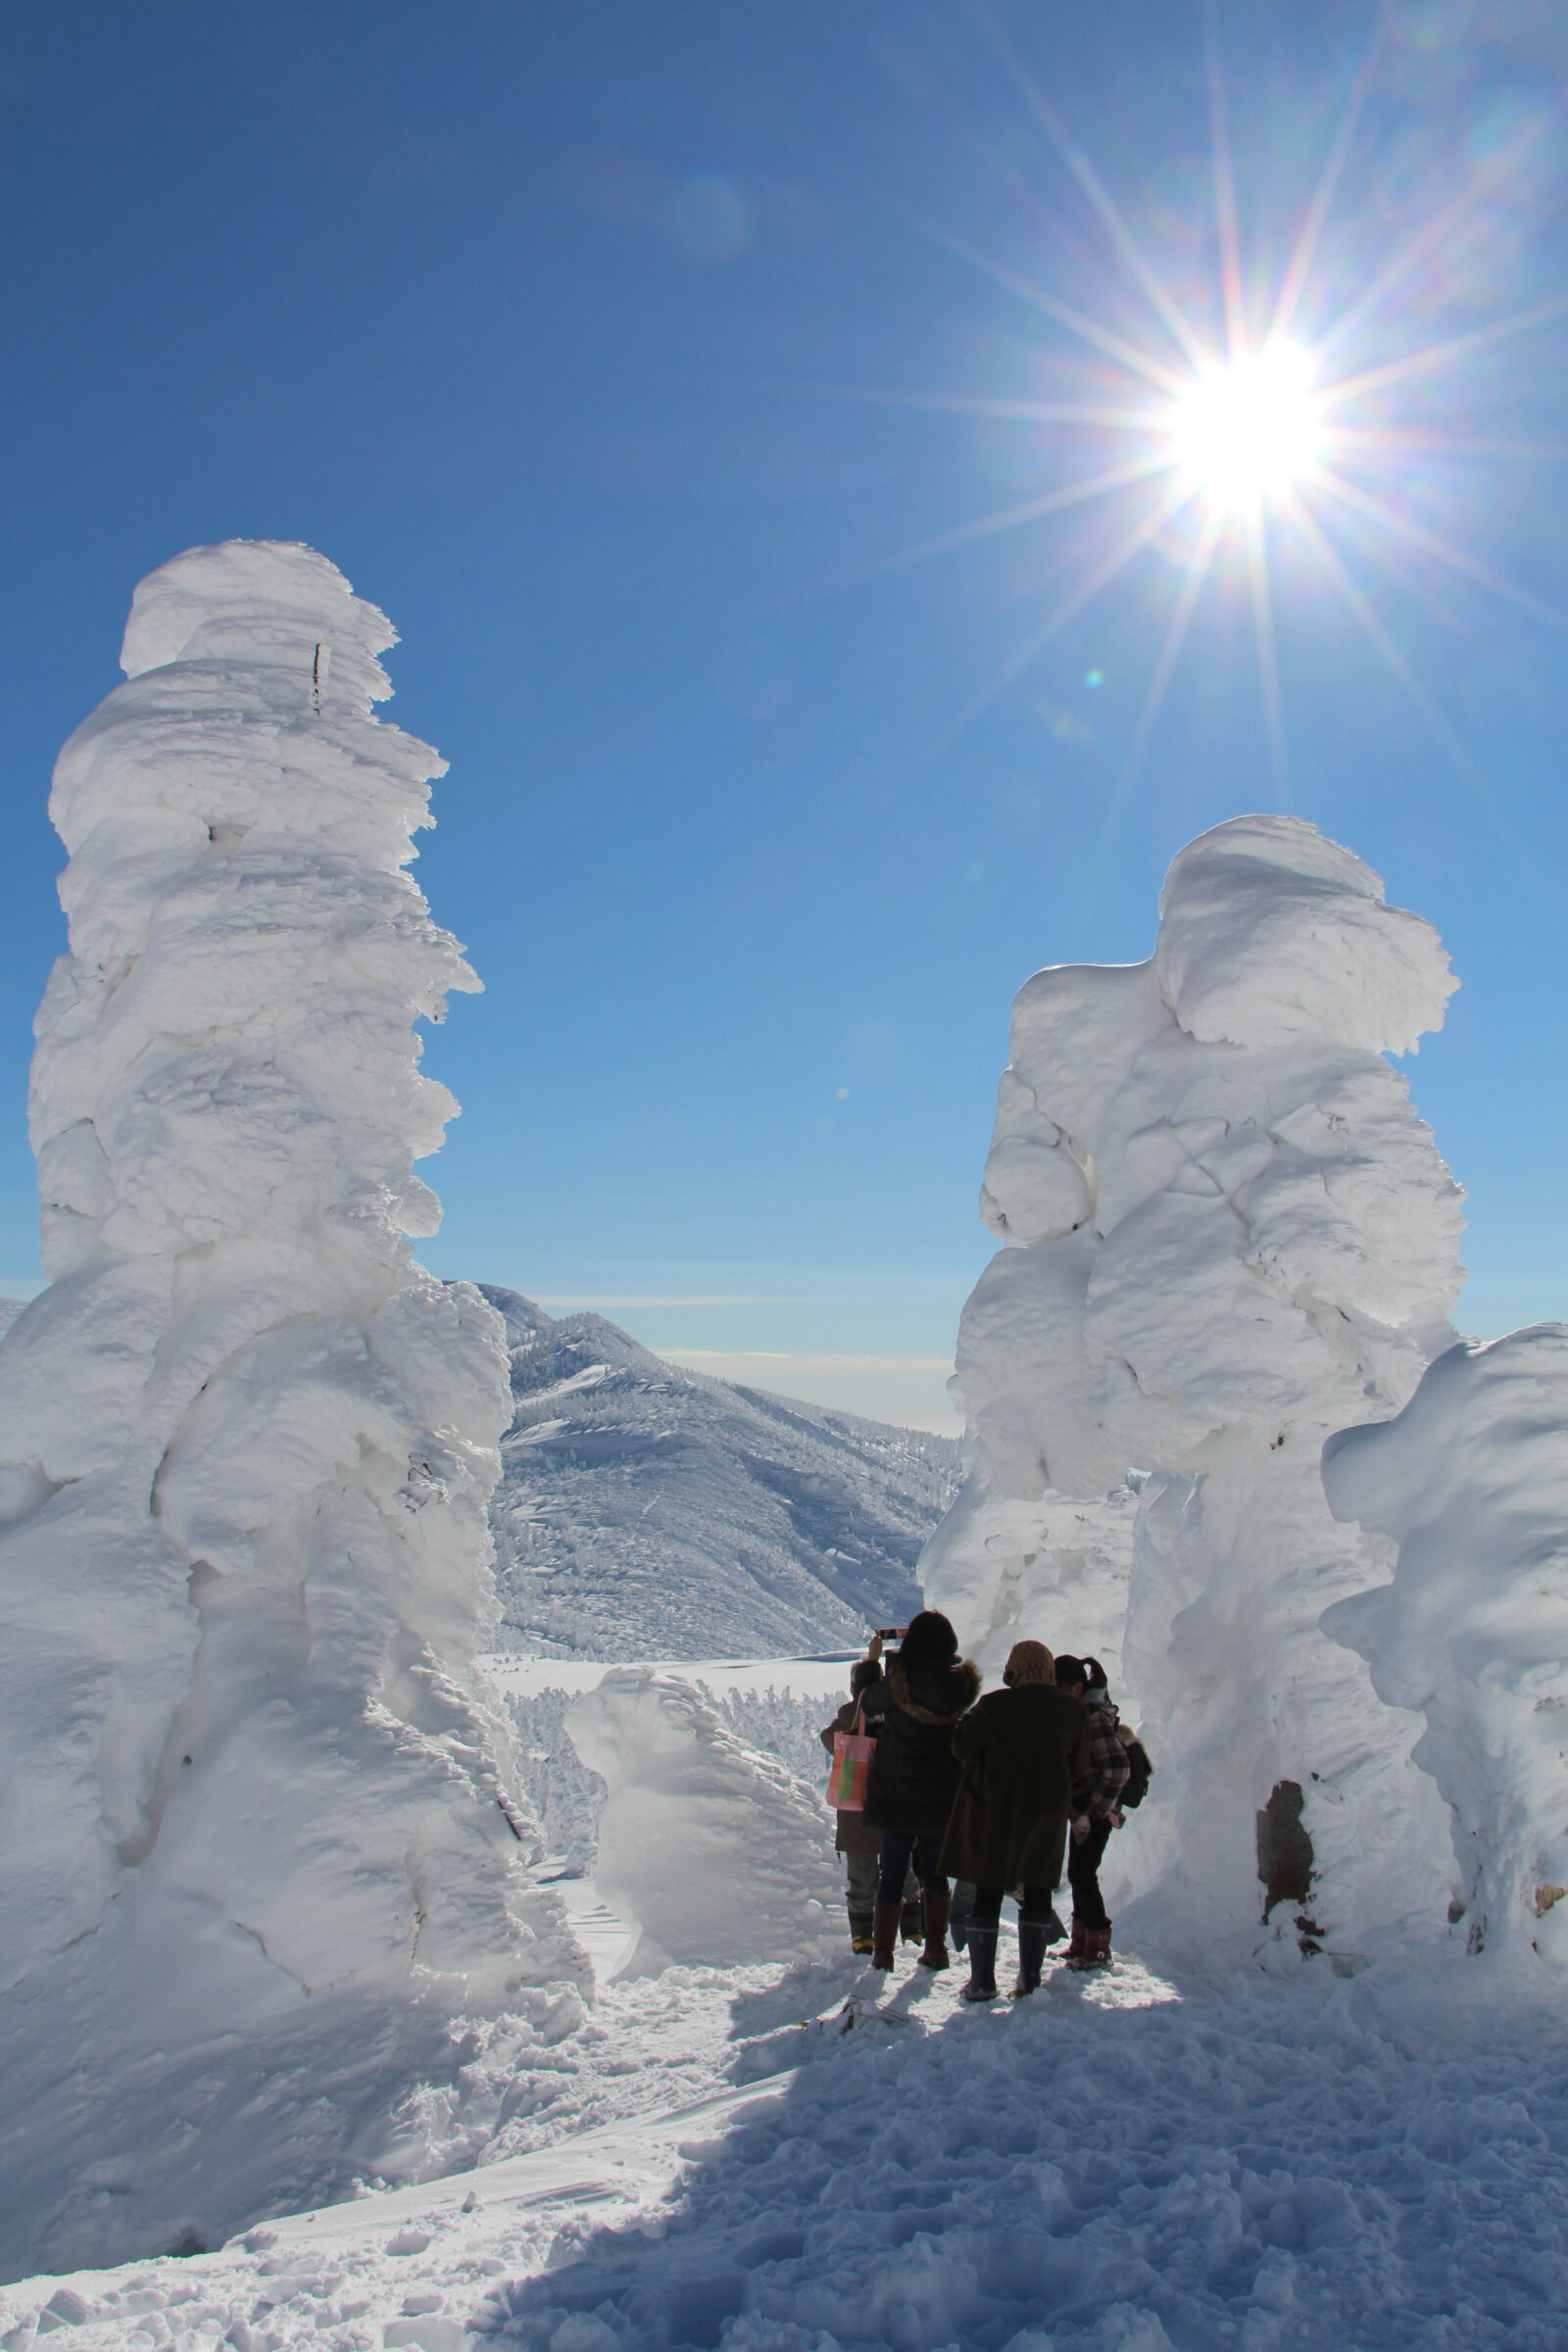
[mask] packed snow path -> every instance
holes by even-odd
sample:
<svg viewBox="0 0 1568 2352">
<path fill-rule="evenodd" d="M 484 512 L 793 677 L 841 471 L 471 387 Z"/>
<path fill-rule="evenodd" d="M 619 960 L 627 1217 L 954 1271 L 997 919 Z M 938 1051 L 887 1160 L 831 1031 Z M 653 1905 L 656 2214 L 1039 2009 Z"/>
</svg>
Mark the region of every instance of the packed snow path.
<svg viewBox="0 0 1568 2352">
<path fill-rule="evenodd" d="M 890 1997 L 852 1961 L 791 1971 L 677 1971 L 604 1992 L 593 2026 L 514 2078 L 514 2155 L 471 2173 L 255 2229 L 220 2253 L 0 2289 L 0 2342 L 14 2352 L 63 2328 L 62 2346 L 419 2347 L 435 2352 L 505 2343 L 566 2352 L 721 2347 L 721 2352 L 1065 2352 L 1356 2351 L 1409 2346 L 1562 2352 L 1568 2325 L 1568 2027 L 1525 1988 L 1452 1953 L 1423 1964 L 1386 1962 L 1348 1982 L 1317 1961 L 1281 1981 L 1254 1972 L 1204 1984 L 1170 1981 L 1129 1959 L 1104 1979 L 1053 1970 L 1033 2002 L 965 2008 L 961 1969 L 932 1981 L 905 1955 Z"/>
</svg>

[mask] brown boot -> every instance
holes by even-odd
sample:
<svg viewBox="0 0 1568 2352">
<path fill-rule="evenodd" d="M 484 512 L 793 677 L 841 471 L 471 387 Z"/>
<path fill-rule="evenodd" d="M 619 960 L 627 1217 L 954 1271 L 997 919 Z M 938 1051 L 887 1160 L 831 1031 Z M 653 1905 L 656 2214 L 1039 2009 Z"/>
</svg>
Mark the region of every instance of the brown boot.
<svg viewBox="0 0 1568 2352">
<path fill-rule="evenodd" d="M 1102 1930 L 1085 1930 L 1083 1953 L 1071 1964 L 1080 1971 L 1107 1969 L 1111 1966 L 1111 1930 L 1109 1924 Z"/>
<path fill-rule="evenodd" d="M 1074 1915 L 1070 1940 L 1064 1958 L 1075 1967 L 1083 1960 L 1085 1938 L 1088 1932 L 1085 1925 Z"/>
<path fill-rule="evenodd" d="M 878 1894 L 873 1904 L 872 1949 L 870 1965 L 873 1969 L 891 1972 L 895 1966 L 895 1950 L 902 1906 L 898 1898 L 888 1899 Z"/>
<path fill-rule="evenodd" d="M 926 1940 L 923 1948 L 917 1956 L 917 1964 L 932 1970 L 947 1970 L 951 1964 L 946 1942 L 946 1935 L 951 1909 L 951 1894 L 946 1886 L 939 1889 L 926 1888 L 924 1898 Z"/>
</svg>

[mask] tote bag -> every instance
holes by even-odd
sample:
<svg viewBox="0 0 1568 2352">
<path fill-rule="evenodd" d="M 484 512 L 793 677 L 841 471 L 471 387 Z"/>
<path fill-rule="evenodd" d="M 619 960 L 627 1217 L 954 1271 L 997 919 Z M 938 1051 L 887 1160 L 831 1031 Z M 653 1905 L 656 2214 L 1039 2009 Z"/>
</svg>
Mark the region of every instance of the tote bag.
<svg viewBox="0 0 1568 2352">
<path fill-rule="evenodd" d="M 868 1772 L 877 1741 L 864 1733 L 863 1707 L 857 1715 L 855 1729 L 850 1732 L 836 1732 L 827 1791 L 827 1802 L 834 1810 L 858 1812 L 863 1809 Z"/>
</svg>

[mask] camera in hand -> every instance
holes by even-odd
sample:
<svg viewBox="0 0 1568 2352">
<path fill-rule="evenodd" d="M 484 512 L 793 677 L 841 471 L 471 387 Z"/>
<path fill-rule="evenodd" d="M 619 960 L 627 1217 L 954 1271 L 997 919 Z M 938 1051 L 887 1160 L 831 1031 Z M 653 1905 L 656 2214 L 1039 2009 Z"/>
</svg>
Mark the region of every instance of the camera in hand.
<svg viewBox="0 0 1568 2352">
<path fill-rule="evenodd" d="M 907 1626 L 895 1626 L 891 1627 L 879 1627 L 874 1629 L 878 1639 L 885 1641 L 902 1641 L 907 1632 Z"/>
</svg>

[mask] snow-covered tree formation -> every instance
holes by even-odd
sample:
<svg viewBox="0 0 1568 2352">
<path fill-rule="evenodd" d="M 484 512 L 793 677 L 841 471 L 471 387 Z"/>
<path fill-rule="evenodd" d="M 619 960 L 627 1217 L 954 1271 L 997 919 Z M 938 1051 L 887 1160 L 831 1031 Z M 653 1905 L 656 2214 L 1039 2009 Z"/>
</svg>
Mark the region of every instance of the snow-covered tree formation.
<svg viewBox="0 0 1568 2352">
<path fill-rule="evenodd" d="M 1449 1807 L 1464 1906 L 1462 1932 L 1472 1952 L 1510 1953 L 1528 1947 L 1568 1966 L 1568 1328 L 1544 1323 L 1489 1344 L 1462 1344 L 1438 1358 L 1396 1419 L 1337 1434 L 1323 1451 L 1323 1482 L 1334 1512 L 1398 1544 L 1393 1581 L 1330 1609 L 1325 1629 L 1369 1660 L 1375 1689 L 1393 1705 L 1422 1712 L 1427 1726 L 1415 1750 Z"/>
<path fill-rule="evenodd" d="M 439 758 L 370 712 L 390 689 L 376 658 L 394 632 L 323 558 L 301 546 L 238 542 L 179 556 L 137 588 L 122 655 L 127 678 L 70 739 L 57 764 L 50 810 L 71 857 L 60 886 L 71 933 L 38 1013 L 30 1109 L 49 1285 L 0 1346 L 0 1736 L 8 1808 L 0 1900 L 0 1978 L 18 2033 L 0 2091 L 7 2238 L 38 2260 L 138 2247 L 328 2190 L 356 2169 L 389 2164 L 386 2120 L 425 2070 L 452 2064 L 448 2021 L 513 2004 L 526 1986 L 585 1973 L 561 1912 L 522 1869 L 530 1823 L 506 1782 L 504 1742 L 471 1671 L 493 1609 L 486 1510 L 510 1405 L 501 1322 L 475 1290 L 425 1275 L 404 1236 L 433 1231 L 439 1207 L 411 1165 L 438 1146 L 454 1101 L 420 1072 L 414 1024 L 476 982 L 406 870 Z M 203 2128 L 244 2111 L 243 2157 L 215 2168 Z"/>
<path fill-rule="evenodd" d="M 1154 956 L 1138 966 L 1048 968 L 1018 994 L 980 1207 L 1003 1244 L 964 1307 L 956 1362 L 972 1461 L 966 1488 L 921 1559 L 925 1593 L 992 1662 L 1018 1632 L 1104 1656 L 1146 1728 L 1158 1770 L 1154 1802 L 1112 1851 L 1197 1927 L 1258 1921 L 1255 1816 L 1282 1783 L 1299 1787 L 1315 1861 L 1309 1917 L 1335 1947 L 1408 1912 L 1446 1903 L 1450 1882 L 1441 1811 L 1408 1754 L 1420 1723 L 1379 1701 L 1363 1669 L 1318 1628 L 1324 1606 L 1387 1574 L 1388 1546 L 1335 1524 L 1322 1494 L 1318 1454 L 1330 1432 L 1404 1406 L 1434 1352 L 1451 1342 L 1461 1199 L 1386 1055 L 1441 1024 L 1452 982 L 1440 941 L 1424 920 L 1386 904 L 1382 881 L 1354 856 L 1298 818 L 1250 815 L 1222 825 L 1183 850 L 1165 878 Z"/>
</svg>

